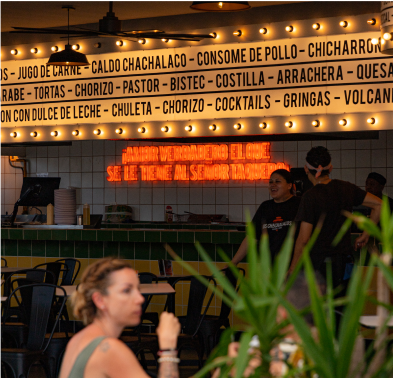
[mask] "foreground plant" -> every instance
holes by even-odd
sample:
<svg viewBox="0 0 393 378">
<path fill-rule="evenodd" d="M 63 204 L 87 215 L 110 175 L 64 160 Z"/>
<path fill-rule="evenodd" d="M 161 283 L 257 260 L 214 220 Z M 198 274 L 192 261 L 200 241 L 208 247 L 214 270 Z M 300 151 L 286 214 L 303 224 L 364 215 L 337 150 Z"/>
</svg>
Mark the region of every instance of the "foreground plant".
<svg viewBox="0 0 393 378">
<path fill-rule="evenodd" d="M 257 335 L 260 341 L 260 351 L 261 364 L 249 377 L 270 377 L 271 352 L 283 339 L 288 321 L 277 321 L 278 305 L 284 307 L 294 328 L 301 339 L 301 345 L 304 355 L 304 364 L 299 370 L 289 366 L 285 377 L 342 378 L 393 377 L 393 355 L 384 353 L 388 339 L 386 335 L 386 319 L 392 315 L 392 309 L 385 300 L 379 302 L 384 317 L 377 331 L 378 338 L 364 357 L 363 340 L 359 334 L 359 321 L 363 311 L 372 277 L 374 264 L 379 267 L 389 285 L 393 290 L 393 274 L 390 267 L 393 238 L 393 221 L 388 208 L 384 205 L 381 218 L 382 231 L 370 220 L 356 215 L 354 219 L 360 227 L 381 240 L 384 245 L 384 252 L 381 257 L 372 256 L 370 266 L 364 276 L 360 269 L 355 268 L 349 283 L 346 298 L 335 299 L 332 284 L 331 274 L 328 274 L 326 296 L 319 291 L 309 255 L 311 248 L 319 233 L 320 224 L 315 230 L 303 253 L 301 261 L 291 276 L 286 281 L 286 276 L 292 252 L 294 229 L 291 230 L 274 262 L 271 261 L 267 235 L 263 235 L 258 252 L 257 250 L 253 225 L 249 222 L 247 228 L 249 275 L 243 279 L 238 294 L 221 273 L 199 243 L 196 248 L 214 276 L 227 294 L 216 289 L 217 296 L 221 297 L 247 325 L 240 339 L 240 347 L 236 358 L 227 357 L 228 345 L 235 330 L 227 330 L 223 335 L 218 346 L 209 358 L 206 365 L 195 377 L 200 378 L 206 375 L 214 369 L 220 367 L 220 377 L 241 378 L 251 358 L 249 344 L 253 335 Z M 310 308 L 303 311 L 296 310 L 286 299 L 286 295 L 296 279 L 301 268 L 304 268 L 309 290 Z M 178 261 L 193 275 L 198 275 L 197 271 L 178 257 L 171 249 L 167 247 L 173 258 Z M 224 253 L 220 251 L 221 256 L 235 275 L 239 278 L 239 272 Z M 306 311 L 311 311 L 315 325 L 314 331 L 306 322 L 304 316 Z M 336 307 L 346 305 L 341 317 L 339 328 L 336 324 Z M 338 236 L 336 242 L 351 224 L 350 218 L 344 225 Z"/>
</svg>

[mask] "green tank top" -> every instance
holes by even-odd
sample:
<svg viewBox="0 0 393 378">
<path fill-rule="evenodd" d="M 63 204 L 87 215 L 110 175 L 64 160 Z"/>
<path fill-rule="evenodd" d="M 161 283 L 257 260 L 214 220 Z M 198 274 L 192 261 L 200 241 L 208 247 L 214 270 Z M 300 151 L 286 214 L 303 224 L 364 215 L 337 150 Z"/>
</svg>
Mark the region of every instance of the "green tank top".
<svg viewBox="0 0 393 378">
<path fill-rule="evenodd" d="M 92 340 L 81 352 L 75 361 L 75 362 L 69 375 L 68 378 L 83 378 L 84 376 L 84 371 L 87 363 L 89 359 L 97 347 L 100 343 L 107 336 L 101 336 Z"/>
</svg>

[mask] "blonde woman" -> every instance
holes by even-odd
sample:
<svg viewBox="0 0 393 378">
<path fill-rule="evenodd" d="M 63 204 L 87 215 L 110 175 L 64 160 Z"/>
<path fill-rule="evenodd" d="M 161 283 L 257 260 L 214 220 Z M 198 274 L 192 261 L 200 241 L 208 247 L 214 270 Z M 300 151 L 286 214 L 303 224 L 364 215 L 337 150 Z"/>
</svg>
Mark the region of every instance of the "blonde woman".
<svg viewBox="0 0 393 378">
<path fill-rule="evenodd" d="M 77 291 L 72 298 L 72 302 L 75 316 L 83 321 L 86 327 L 72 338 L 67 346 L 62 365 L 59 378 L 124 378 L 128 377 L 139 378 L 147 378 L 148 376 L 131 350 L 122 342 L 118 338 L 125 326 L 135 326 L 140 323 L 144 299 L 139 290 L 139 280 L 136 273 L 127 262 L 116 259 L 103 259 L 89 266 L 85 271 Z M 164 312 L 161 316 L 157 332 L 160 352 L 158 377 L 173 378 L 178 378 L 177 338 L 180 331 L 180 324 L 173 314 Z"/>
</svg>

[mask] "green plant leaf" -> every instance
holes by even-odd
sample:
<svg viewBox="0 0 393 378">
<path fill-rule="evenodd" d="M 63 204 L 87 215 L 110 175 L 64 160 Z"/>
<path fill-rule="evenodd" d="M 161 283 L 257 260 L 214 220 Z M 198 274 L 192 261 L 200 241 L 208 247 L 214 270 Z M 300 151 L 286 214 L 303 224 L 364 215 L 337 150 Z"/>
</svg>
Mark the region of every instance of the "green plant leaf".
<svg viewBox="0 0 393 378">
<path fill-rule="evenodd" d="M 293 247 L 293 240 L 296 228 L 293 224 L 289 230 L 280 251 L 276 257 L 273 267 L 273 279 L 276 287 L 279 288 L 282 286 L 285 280 L 288 270 L 291 259 Z"/>
<path fill-rule="evenodd" d="M 234 378 L 241 378 L 245 369 L 248 365 L 250 358 L 250 356 L 248 352 L 249 348 L 249 344 L 253 335 L 251 332 L 244 332 L 241 336 L 240 341 L 240 345 L 238 353 L 238 355 L 235 360 L 236 371 L 235 376 Z"/>
</svg>

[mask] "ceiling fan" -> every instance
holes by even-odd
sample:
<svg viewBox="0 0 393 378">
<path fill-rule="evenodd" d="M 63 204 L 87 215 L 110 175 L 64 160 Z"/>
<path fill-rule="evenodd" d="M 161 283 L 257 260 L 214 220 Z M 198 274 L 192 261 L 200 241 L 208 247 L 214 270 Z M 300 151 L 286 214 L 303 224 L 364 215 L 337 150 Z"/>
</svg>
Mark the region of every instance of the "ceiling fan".
<svg viewBox="0 0 393 378">
<path fill-rule="evenodd" d="M 103 37 L 114 37 L 136 42 L 142 39 L 161 39 L 166 41 L 169 40 L 198 41 L 205 38 L 215 38 L 214 33 L 210 34 L 190 34 L 166 33 L 165 31 L 152 29 L 148 30 L 138 30 L 122 31 L 122 21 L 118 19 L 113 11 L 113 1 L 109 1 L 109 11 L 103 18 L 99 20 L 99 31 L 80 27 L 74 27 L 74 29 L 62 29 L 40 28 L 14 27 L 10 33 L 24 33 L 47 34 L 62 34 L 67 35 L 60 38 L 67 38 L 68 34 L 76 38 Z M 62 7 L 63 9 L 74 10 L 74 7 L 67 5 Z"/>
</svg>

